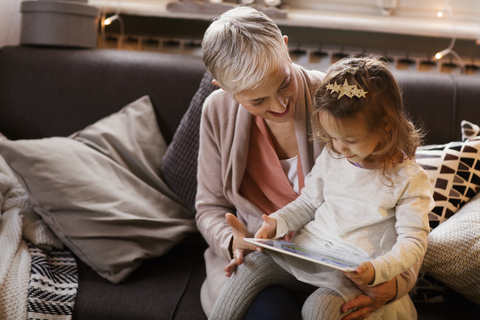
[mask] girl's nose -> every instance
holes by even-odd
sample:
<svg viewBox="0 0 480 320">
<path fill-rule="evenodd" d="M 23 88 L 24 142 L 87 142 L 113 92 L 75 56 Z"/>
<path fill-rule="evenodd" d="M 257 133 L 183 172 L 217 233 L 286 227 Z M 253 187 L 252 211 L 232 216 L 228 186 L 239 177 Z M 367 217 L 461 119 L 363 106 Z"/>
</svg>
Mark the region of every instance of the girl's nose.
<svg viewBox="0 0 480 320">
<path fill-rule="evenodd" d="M 341 142 L 337 142 L 336 146 L 335 146 L 337 150 L 338 151 L 343 152 L 341 151 L 345 151 L 349 148 L 346 146 L 347 145 Z"/>
</svg>

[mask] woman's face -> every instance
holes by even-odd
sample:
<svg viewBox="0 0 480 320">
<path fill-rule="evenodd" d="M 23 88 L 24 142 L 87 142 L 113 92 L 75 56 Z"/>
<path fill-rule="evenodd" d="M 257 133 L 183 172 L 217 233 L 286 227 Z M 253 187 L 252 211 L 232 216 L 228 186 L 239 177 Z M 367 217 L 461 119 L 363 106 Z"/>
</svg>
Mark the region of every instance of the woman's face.
<svg viewBox="0 0 480 320">
<path fill-rule="evenodd" d="M 253 89 L 244 90 L 232 97 L 238 102 L 249 112 L 253 115 L 278 123 L 283 123 L 292 119 L 294 114 L 298 88 L 295 71 L 291 61 L 285 60 L 279 65 L 278 69 L 269 75 L 263 84 Z"/>
</svg>

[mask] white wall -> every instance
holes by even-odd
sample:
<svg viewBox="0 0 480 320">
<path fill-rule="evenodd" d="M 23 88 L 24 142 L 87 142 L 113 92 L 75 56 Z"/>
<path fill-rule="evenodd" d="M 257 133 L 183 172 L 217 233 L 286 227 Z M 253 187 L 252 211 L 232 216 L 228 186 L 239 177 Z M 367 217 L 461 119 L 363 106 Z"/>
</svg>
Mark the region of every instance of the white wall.
<svg viewBox="0 0 480 320">
<path fill-rule="evenodd" d="M 20 40 L 20 31 L 21 19 L 20 6 L 21 0 L 0 0 L 0 47 L 7 45 L 15 45 L 19 44 Z"/>
<path fill-rule="evenodd" d="M 282 0 L 290 10 L 288 19 L 279 23 L 294 25 L 309 25 L 313 27 L 339 28 L 344 29 L 387 32 L 439 37 L 449 37 L 456 33 L 456 37 L 471 40 L 480 38 L 480 0 Z M 117 10 L 124 13 L 153 16 L 210 19 L 214 18 L 216 14 L 199 13 L 195 14 L 189 13 L 185 14 L 169 12 L 166 8 L 168 3 L 181 0 L 89 0 L 90 4 L 100 7 L 105 7 L 112 11 Z M 437 17 L 437 12 L 443 9 L 446 5 L 450 5 L 453 14 L 455 25 L 454 29 L 448 11 L 442 19 Z M 395 4 L 390 16 L 382 15 L 381 4 Z M 240 0 L 222 0 L 235 3 Z"/>
<path fill-rule="evenodd" d="M 379 7 L 382 4 L 395 4 L 395 8 L 392 15 L 414 18 L 435 18 L 437 12 L 447 5 L 450 5 L 457 19 L 462 20 L 475 21 L 480 24 L 480 0 L 282 0 L 282 2 L 292 8 L 337 12 L 353 13 L 360 14 L 381 14 Z M 182 0 L 90 0 L 89 3 L 107 4 L 107 6 L 116 6 L 118 2 L 122 6 L 133 7 L 132 3 L 139 2 L 139 7 L 148 4 L 159 7 L 164 7 L 164 3 L 179 1 Z M 225 2 L 235 3 L 240 0 L 222 0 Z M 204 0 L 195 0 L 201 2 Z"/>
<path fill-rule="evenodd" d="M 450 5 L 456 17 L 459 21 L 475 21 L 480 24 L 480 0 L 283 0 L 283 2 L 293 8 L 306 9 L 310 9 L 335 12 L 344 12 L 364 14 L 380 14 L 379 7 L 383 4 L 396 4 L 392 14 L 398 16 L 404 17 L 433 19 L 436 17 L 436 13 L 447 5 Z M 137 2 L 142 0 L 133 0 Z"/>
</svg>

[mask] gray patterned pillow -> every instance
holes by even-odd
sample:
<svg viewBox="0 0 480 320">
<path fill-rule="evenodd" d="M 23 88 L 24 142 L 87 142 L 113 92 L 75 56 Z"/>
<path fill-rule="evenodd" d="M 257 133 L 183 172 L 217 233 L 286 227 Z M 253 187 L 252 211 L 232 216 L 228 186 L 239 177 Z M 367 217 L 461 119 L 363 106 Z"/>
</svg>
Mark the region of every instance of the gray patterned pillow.
<svg viewBox="0 0 480 320">
<path fill-rule="evenodd" d="M 468 299 L 480 306 L 480 198 L 480 194 L 474 197 L 453 216 L 433 230 L 428 237 L 428 248 L 423 265 L 423 269 L 450 288 L 461 294 Z"/>
<path fill-rule="evenodd" d="M 212 84 L 213 76 L 207 71 L 202 78 L 200 86 L 193 98 L 187 111 L 183 117 L 179 126 L 175 133 L 172 141 L 169 145 L 162 161 L 161 171 L 163 179 L 172 190 L 184 201 L 194 208 L 197 184 L 197 163 L 199 143 L 199 129 L 202 107 L 205 100 L 217 87 Z"/>
</svg>

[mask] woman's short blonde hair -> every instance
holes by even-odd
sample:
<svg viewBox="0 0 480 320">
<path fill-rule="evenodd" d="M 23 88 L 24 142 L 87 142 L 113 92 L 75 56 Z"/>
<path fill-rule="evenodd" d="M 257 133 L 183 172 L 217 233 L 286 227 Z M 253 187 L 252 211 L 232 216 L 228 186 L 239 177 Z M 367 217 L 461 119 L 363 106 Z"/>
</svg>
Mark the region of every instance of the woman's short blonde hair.
<svg viewBox="0 0 480 320">
<path fill-rule="evenodd" d="M 269 17 L 253 8 L 238 6 L 224 13 L 211 24 L 205 33 L 202 44 L 203 58 L 205 65 L 219 85 L 232 95 L 248 89 L 252 89 L 262 84 L 265 78 L 279 67 L 281 62 L 289 58 L 288 50 L 281 32 L 278 27 Z"/>
</svg>

